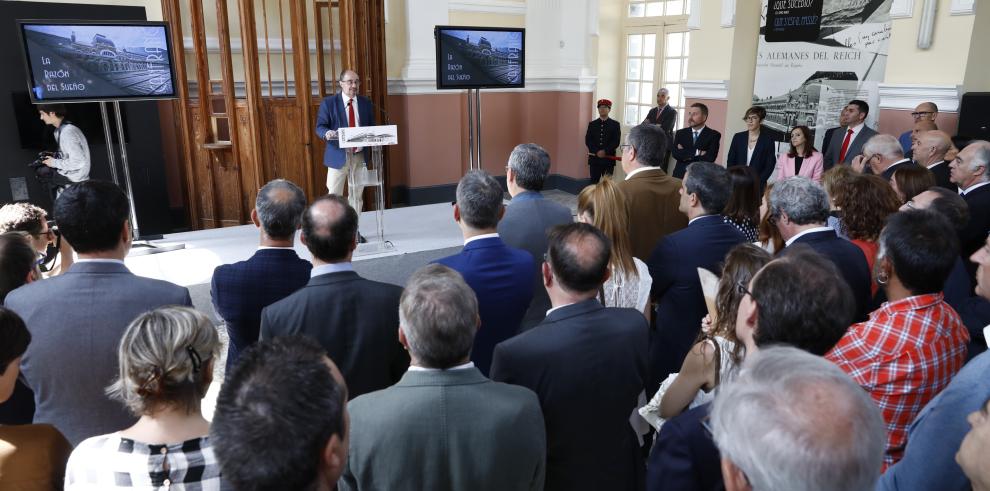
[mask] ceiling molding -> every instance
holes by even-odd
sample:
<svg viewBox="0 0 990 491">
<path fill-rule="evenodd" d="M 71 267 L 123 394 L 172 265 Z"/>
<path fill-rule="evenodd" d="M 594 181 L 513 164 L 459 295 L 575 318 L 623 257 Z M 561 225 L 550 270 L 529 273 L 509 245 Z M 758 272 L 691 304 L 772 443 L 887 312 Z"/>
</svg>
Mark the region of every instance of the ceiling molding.
<svg viewBox="0 0 990 491">
<path fill-rule="evenodd" d="M 921 102 L 926 101 L 935 102 L 940 112 L 955 112 L 959 111 L 960 91 L 959 86 L 908 84 L 879 84 L 880 109 L 912 110 Z"/>
<path fill-rule="evenodd" d="M 915 0 L 893 0 L 890 10 L 890 16 L 892 19 L 907 18 L 911 18 L 914 14 Z"/>
<path fill-rule="evenodd" d="M 950 7 L 950 15 L 971 15 L 975 14 L 976 2 L 975 0 L 952 0 Z"/>
<path fill-rule="evenodd" d="M 527 8 L 525 3 L 521 2 L 505 0 L 455 0 L 449 2 L 449 10 L 454 11 L 484 13 L 501 14 L 512 15 L 525 15 Z"/>
<path fill-rule="evenodd" d="M 728 80 L 684 80 L 681 84 L 683 89 L 684 97 L 692 99 L 707 99 L 728 100 Z"/>
</svg>

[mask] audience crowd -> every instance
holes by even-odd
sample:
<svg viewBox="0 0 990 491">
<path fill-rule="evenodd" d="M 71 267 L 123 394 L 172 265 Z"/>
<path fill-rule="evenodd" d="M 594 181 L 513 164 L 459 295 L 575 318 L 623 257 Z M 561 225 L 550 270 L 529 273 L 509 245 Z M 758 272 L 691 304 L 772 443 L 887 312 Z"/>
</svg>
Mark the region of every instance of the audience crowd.
<svg viewBox="0 0 990 491">
<path fill-rule="evenodd" d="M 879 134 L 867 125 L 868 104 L 851 100 L 818 151 L 810 129 L 799 125 L 783 136 L 763 126 L 767 111 L 754 106 L 743 115 L 748 129 L 733 136 L 725 166 L 715 162 L 720 134 L 706 125 L 708 107 L 696 103 L 687 110 L 690 127 L 674 133 L 664 126 L 665 91 L 655 112 L 617 143 L 624 178 L 603 173 L 578 194 L 576 212 L 541 195 L 551 167 L 549 153 L 537 144 L 519 144 L 506 159 L 506 190 L 486 171 L 471 170 L 458 182 L 452 214 L 464 237 L 464 250 L 416 270 L 403 286 L 373 281 L 356 273 L 351 261 L 360 239 L 357 211 L 340 195 L 326 195 L 309 203 L 299 186 L 278 178 L 260 189 L 250 218 L 259 230 L 259 248 L 249 259 L 215 268 L 210 292 L 221 326 L 193 308 L 187 288 L 135 275 L 123 264 L 133 240 L 128 197 L 116 185 L 94 180 L 73 183 L 58 196 L 51 211 L 17 202 L 0 209 L 0 489 L 369 490 L 945 490 L 990 489 L 990 360 L 985 333 L 990 314 L 990 141 L 954 142 L 935 125 L 936 105 L 919 104 L 914 129 L 898 136 Z M 212 416 L 203 410 L 210 384 L 221 384 Z M 313 259 L 304 261 L 293 249 L 297 235 Z M 777 157 L 773 145 L 787 137 L 789 150 Z"/>
</svg>

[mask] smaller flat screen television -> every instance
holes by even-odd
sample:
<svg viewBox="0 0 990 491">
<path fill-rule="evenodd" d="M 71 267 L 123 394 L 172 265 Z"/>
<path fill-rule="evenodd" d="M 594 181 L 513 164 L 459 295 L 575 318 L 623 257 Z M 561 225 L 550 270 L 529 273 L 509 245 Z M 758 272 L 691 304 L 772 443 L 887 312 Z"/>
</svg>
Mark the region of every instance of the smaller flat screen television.
<svg viewBox="0 0 990 491">
<path fill-rule="evenodd" d="M 470 27 L 460 26 L 436 26 L 435 30 L 437 65 L 437 89 L 520 88 L 525 87 L 525 29 L 519 28 Z"/>
<path fill-rule="evenodd" d="M 33 103 L 149 99 L 176 98 L 176 86 L 172 60 L 168 24 L 161 22 L 129 21 L 65 21 L 23 20 L 18 23 L 31 99 Z"/>
</svg>

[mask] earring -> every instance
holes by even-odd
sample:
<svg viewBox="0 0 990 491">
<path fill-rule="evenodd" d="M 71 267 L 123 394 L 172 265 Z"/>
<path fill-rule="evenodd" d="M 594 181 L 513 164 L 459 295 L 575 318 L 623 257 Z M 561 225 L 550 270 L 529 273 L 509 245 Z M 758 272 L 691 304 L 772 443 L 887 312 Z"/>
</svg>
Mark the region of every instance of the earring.
<svg viewBox="0 0 990 491">
<path fill-rule="evenodd" d="M 879 271 L 876 276 L 876 280 L 878 284 L 882 285 L 886 285 L 888 283 L 889 279 L 889 274 L 882 271 Z"/>
</svg>

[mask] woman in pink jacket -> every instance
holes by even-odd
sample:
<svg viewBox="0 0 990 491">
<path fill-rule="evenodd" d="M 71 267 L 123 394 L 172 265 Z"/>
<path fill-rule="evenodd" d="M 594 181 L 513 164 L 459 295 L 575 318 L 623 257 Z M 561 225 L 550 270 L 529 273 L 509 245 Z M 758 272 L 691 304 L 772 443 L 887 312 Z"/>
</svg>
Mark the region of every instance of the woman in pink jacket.
<svg viewBox="0 0 990 491">
<path fill-rule="evenodd" d="M 821 183 L 823 171 L 823 154 L 814 148 L 810 130 L 807 126 L 796 126 L 791 131 L 790 136 L 791 146 L 790 151 L 779 156 L 776 165 L 778 174 L 777 178 L 780 180 L 795 176 L 807 177 L 816 182 Z"/>
</svg>

